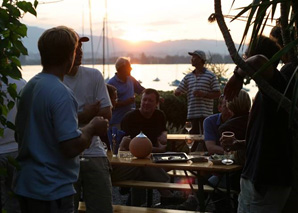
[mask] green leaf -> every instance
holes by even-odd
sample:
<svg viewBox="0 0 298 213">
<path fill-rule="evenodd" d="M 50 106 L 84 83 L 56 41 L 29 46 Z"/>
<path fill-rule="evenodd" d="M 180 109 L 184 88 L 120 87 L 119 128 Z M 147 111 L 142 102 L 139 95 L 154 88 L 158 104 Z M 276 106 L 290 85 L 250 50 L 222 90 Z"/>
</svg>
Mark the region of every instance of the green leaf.
<svg viewBox="0 0 298 213">
<path fill-rule="evenodd" d="M 8 112 L 8 108 L 4 105 L 2 105 L 0 106 L 1 110 L 1 114 L 5 116 L 7 116 Z"/>
<path fill-rule="evenodd" d="M 8 162 L 12 165 L 19 171 L 21 167 L 20 166 L 19 162 L 14 158 L 10 156 L 6 157 L 8 158 Z"/>
<path fill-rule="evenodd" d="M 38 1 L 36 0 L 34 2 L 34 8 L 36 8 L 38 4 Z"/>
<path fill-rule="evenodd" d="M 15 130 L 15 126 L 12 122 L 8 121 L 7 122 L 6 124 L 9 129 Z"/>
<path fill-rule="evenodd" d="M 14 45 L 23 55 L 28 55 L 28 52 L 26 48 L 21 41 L 16 41 L 15 40 Z"/>
</svg>

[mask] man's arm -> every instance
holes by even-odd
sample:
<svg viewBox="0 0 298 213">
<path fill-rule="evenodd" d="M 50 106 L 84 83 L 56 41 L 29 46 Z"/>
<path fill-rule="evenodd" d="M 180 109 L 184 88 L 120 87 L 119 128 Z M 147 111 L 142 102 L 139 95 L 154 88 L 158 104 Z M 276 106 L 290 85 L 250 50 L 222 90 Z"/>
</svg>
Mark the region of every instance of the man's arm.
<svg viewBox="0 0 298 213">
<path fill-rule="evenodd" d="M 97 116 L 101 116 L 105 118 L 106 119 L 110 120 L 112 116 L 112 110 L 111 106 L 106 106 L 108 107 L 100 108 L 97 114 Z"/>
<path fill-rule="evenodd" d="M 175 97 L 176 96 L 180 96 L 182 93 L 180 89 L 179 91 L 178 87 L 174 92 Z"/>
<path fill-rule="evenodd" d="M 227 100 L 230 101 L 239 94 L 239 92 L 242 88 L 245 76 L 247 75 L 251 77 L 254 73 L 258 71 L 259 68 L 263 65 L 268 62 L 268 60 L 265 56 L 261 55 L 256 55 L 247 59 L 246 62 L 252 68 L 252 72 L 248 73 L 247 73 L 240 68 L 236 67 L 233 75 L 229 80 L 226 85 L 224 90 L 224 94 Z M 271 66 L 265 70 L 260 74 L 265 80 L 269 81 L 273 78 L 275 67 Z"/>
<path fill-rule="evenodd" d="M 108 120 L 97 116 L 92 119 L 89 123 L 82 128 L 81 129 L 82 133 L 79 137 L 64 141 L 60 142 L 59 145 L 62 152 L 67 158 L 73 158 L 80 154 L 83 151 L 90 146 L 91 140 L 93 136 L 102 134 L 106 132 L 108 127 Z"/>
<path fill-rule="evenodd" d="M 215 141 L 205 141 L 206 147 L 208 151 L 208 152 L 210 155 L 215 154 L 224 154 L 224 150 L 223 147 L 222 147 L 218 145 L 217 146 Z"/>
<path fill-rule="evenodd" d="M 160 144 L 165 145 L 167 144 L 167 131 L 163 131 L 159 137 L 158 136 L 157 140 Z"/>
</svg>

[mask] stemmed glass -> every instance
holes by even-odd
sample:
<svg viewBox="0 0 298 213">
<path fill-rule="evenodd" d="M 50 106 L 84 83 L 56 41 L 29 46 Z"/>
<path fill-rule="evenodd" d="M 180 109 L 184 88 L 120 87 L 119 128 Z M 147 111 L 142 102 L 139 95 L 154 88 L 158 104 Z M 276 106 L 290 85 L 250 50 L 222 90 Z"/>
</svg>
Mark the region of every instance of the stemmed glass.
<svg viewBox="0 0 298 213">
<path fill-rule="evenodd" d="M 225 157 L 222 161 L 223 164 L 228 165 L 229 165 L 233 164 L 233 160 L 231 159 L 230 158 L 231 153 L 230 150 L 231 152 L 230 148 L 225 148 L 224 153 L 224 157 Z M 222 138 L 234 138 L 235 136 L 233 132 L 229 131 L 224 131 L 226 132 L 222 132 Z"/>
<path fill-rule="evenodd" d="M 195 140 L 194 140 L 193 136 L 189 135 L 188 134 L 185 138 L 186 145 L 187 145 L 189 149 L 189 154 L 191 151 L 191 149 L 193 145 Z"/>
<path fill-rule="evenodd" d="M 84 152 L 82 152 L 80 158 L 81 163 L 82 162 L 86 162 L 90 160 L 84 157 Z"/>
<path fill-rule="evenodd" d="M 189 135 L 191 128 L 192 130 L 192 123 L 190 121 L 186 121 L 185 124 L 185 128 L 188 132 Z"/>
</svg>

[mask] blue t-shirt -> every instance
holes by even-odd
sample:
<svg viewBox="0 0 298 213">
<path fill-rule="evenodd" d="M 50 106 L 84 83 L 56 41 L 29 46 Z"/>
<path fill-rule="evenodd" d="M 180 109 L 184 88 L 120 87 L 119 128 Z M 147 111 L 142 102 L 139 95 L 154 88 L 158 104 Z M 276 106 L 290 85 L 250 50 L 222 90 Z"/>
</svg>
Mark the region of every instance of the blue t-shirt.
<svg viewBox="0 0 298 213">
<path fill-rule="evenodd" d="M 118 78 L 116 74 L 115 75 L 115 76 L 111 78 L 108 82 L 108 84 L 110 84 L 116 87 L 117 89 L 118 101 L 124 101 L 134 96 L 135 93 L 140 94 L 144 89 L 136 79 L 131 76 L 127 76 L 127 80 L 128 81 L 124 82 Z M 125 114 L 133 109 L 135 109 L 135 103 L 128 105 L 114 108 L 112 113 L 112 117 L 110 121 L 110 124 L 120 124 Z"/>
<path fill-rule="evenodd" d="M 216 141 L 216 144 L 219 145 L 219 143 L 220 135 L 218 130 L 220 125 L 221 125 L 221 113 L 217 113 L 207 117 L 204 121 L 203 123 L 204 131 L 204 140 L 207 141 Z"/>
<path fill-rule="evenodd" d="M 63 155 L 59 146 L 60 142 L 79 137 L 81 133 L 78 129 L 77 116 L 77 103 L 70 89 L 63 84 L 58 77 L 51 74 L 39 73 L 29 81 L 22 91 L 17 113 L 16 120 L 17 141 L 19 144 L 19 154 L 17 158 L 21 169 L 18 171 L 15 189 L 15 193 L 19 195 L 35 199 L 44 200 L 55 200 L 75 193 L 73 183 L 77 181 L 79 169 L 79 161 L 78 157 L 72 158 L 68 158 Z"/>
</svg>

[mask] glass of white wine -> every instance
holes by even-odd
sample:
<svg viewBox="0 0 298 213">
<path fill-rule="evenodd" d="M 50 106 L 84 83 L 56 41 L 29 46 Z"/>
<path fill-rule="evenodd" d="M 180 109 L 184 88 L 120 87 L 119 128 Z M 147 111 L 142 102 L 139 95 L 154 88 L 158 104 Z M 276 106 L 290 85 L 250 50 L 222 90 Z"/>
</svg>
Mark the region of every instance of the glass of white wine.
<svg viewBox="0 0 298 213">
<path fill-rule="evenodd" d="M 193 145 L 195 140 L 194 140 L 193 136 L 189 135 L 188 134 L 185 138 L 186 145 L 187 145 L 189 149 L 189 154 L 191 151 L 191 149 Z"/>
<path fill-rule="evenodd" d="M 224 153 L 224 157 L 225 157 L 222 161 L 222 163 L 226 165 L 230 165 L 233 164 L 233 160 L 230 158 L 231 154 L 231 152 L 230 148 L 225 148 Z M 234 132 L 228 131 L 224 131 L 226 132 L 222 132 L 222 138 L 234 138 L 235 136 Z"/>
<path fill-rule="evenodd" d="M 190 121 L 186 121 L 185 124 L 185 128 L 188 132 L 189 135 L 191 128 L 192 130 L 192 123 Z"/>
</svg>

